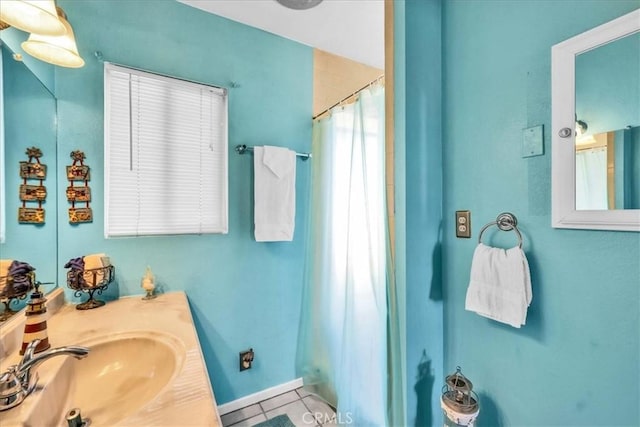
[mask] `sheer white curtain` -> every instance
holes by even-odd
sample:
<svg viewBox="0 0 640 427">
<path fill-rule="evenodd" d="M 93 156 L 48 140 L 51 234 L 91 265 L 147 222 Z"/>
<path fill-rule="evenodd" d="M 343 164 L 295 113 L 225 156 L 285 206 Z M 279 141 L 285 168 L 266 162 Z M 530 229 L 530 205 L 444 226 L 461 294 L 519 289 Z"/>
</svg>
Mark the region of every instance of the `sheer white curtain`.
<svg viewBox="0 0 640 427">
<path fill-rule="evenodd" d="M 576 152 L 576 210 L 608 210 L 607 187 L 607 150 L 604 146 L 603 148 L 584 150 Z"/>
<path fill-rule="evenodd" d="M 314 385 L 313 390 L 337 406 L 338 422 L 361 426 L 382 426 L 388 424 L 387 303 L 387 230 L 385 196 L 384 90 L 381 86 L 361 92 L 357 103 L 334 109 L 329 117 L 313 123 L 313 164 L 311 198 L 311 214 L 306 281 L 304 294 L 297 366 L 306 386 Z"/>
</svg>

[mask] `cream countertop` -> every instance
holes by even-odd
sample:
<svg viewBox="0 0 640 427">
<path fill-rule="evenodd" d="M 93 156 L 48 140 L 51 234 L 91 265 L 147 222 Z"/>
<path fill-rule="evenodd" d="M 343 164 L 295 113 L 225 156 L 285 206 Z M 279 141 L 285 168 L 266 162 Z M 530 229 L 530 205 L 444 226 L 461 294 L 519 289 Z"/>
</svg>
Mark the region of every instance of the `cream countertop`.
<svg viewBox="0 0 640 427">
<path fill-rule="evenodd" d="M 183 292 L 173 292 L 160 295 L 152 300 L 142 300 L 140 296 L 125 297 L 96 309 L 83 311 L 70 304 L 63 307 L 48 320 L 48 333 L 52 348 L 68 345 L 91 345 L 91 341 L 97 338 L 144 332 L 171 336 L 180 347 L 184 347 L 184 358 L 174 378 L 149 402 L 139 410 L 117 423 L 118 426 L 221 426 L 214 397 L 186 296 Z M 25 425 L 24 420 L 31 419 L 32 409 L 27 403 L 38 399 L 37 390 L 19 406 L 8 411 L 0 412 L 0 426 Z M 54 369 L 64 369 L 65 361 L 74 360 L 66 357 L 49 359 L 39 367 L 41 385 L 50 379 Z M 15 363 L 19 356 L 14 354 L 1 364 L 4 369 L 8 363 Z M 91 418 L 90 412 L 82 415 Z"/>
</svg>

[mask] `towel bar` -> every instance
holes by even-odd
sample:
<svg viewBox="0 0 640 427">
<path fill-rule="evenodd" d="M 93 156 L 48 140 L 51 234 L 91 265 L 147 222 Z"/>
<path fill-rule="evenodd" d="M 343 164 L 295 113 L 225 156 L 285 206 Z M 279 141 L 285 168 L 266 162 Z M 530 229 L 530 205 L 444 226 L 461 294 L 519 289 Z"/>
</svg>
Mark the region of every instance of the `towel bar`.
<svg viewBox="0 0 640 427">
<path fill-rule="evenodd" d="M 505 212 L 498 215 L 496 221 L 486 224 L 480 231 L 478 239 L 478 244 L 483 243 L 481 241 L 483 232 L 488 228 L 495 225 L 502 231 L 509 231 L 513 230 L 517 234 L 519 241 L 519 248 L 522 248 L 523 243 L 523 239 L 521 234 L 517 226 L 517 218 L 512 214 L 508 212 Z"/>
<path fill-rule="evenodd" d="M 251 152 L 255 149 L 254 148 L 253 146 L 248 146 L 244 144 L 243 144 L 235 146 L 235 151 L 239 154 L 244 154 L 247 152 Z M 304 162 L 305 161 L 312 157 L 312 153 L 300 153 L 296 152 L 296 156 L 301 158 Z"/>
</svg>

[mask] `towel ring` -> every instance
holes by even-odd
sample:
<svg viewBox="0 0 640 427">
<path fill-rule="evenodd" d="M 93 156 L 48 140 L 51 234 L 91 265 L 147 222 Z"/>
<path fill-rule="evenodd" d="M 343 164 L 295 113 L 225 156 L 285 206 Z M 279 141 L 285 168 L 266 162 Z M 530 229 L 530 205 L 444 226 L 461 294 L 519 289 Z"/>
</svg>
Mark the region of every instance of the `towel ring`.
<svg viewBox="0 0 640 427">
<path fill-rule="evenodd" d="M 523 239 L 521 234 L 517 226 L 517 218 L 512 214 L 508 212 L 505 212 L 498 215 L 496 221 L 486 224 L 480 231 L 478 239 L 478 244 L 482 243 L 482 235 L 485 230 L 491 226 L 496 225 L 500 230 L 505 231 L 515 231 L 519 240 L 519 248 L 522 248 L 523 243 Z"/>
</svg>

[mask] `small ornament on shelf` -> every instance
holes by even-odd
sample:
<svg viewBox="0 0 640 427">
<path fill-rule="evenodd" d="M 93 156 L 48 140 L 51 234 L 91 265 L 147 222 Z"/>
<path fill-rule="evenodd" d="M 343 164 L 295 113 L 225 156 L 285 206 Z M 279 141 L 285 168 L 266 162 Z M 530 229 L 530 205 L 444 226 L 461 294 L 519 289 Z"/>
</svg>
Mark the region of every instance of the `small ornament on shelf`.
<svg viewBox="0 0 640 427">
<path fill-rule="evenodd" d="M 26 151 L 29 160 L 20 162 L 20 177 L 24 180 L 20 186 L 19 194 L 22 205 L 18 210 L 18 219 L 19 223 L 34 224 L 43 224 L 45 221 L 45 211 L 42 205 L 46 199 L 47 193 L 46 188 L 43 184 L 47 171 L 46 165 L 41 163 L 42 151 L 36 147 L 29 147 Z M 32 203 L 37 203 L 38 207 L 28 207 L 27 202 Z M 37 180 L 37 184 L 27 182 Z"/>
<path fill-rule="evenodd" d="M 146 291 L 146 295 L 141 299 L 146 300 L 156 298 L 157 295 L 154 294 L 155 284 L 155 278 L 149 266 L 147 266 L 145 274 L 141 281 L 141 287 Z"/>
<path fill-rule="evenodd" d="M 69 209 L 69 222 L 73 224 L 78 223 L 93 222 L 92 211 L 89 205 L 91 198 L 91 191 L 88 182 L 90 179 L 90 167 L 83 164 L 86 157 L 83 151 L 75 150 L 71 152 L 70 156 L 73 161 L 71 165 L 66 167 L 66 173 L 69 184 L 66 191 L 67 199 L 72 205 Z M 76 202 L 85 203 L 85 207 L 76 207 Z M 83 185 L 75 186 L 74 183 L 83 183 Z"/>
<path fill-rule="evenodd" d="M 38 353 L 50 348 L 47 329 L 47 315 L 46 302 L 47 300 L 39 289 L 40 283 L 36 282 L 35 289 L 27 303 L 27 307 L 25 313 L 27 317 L 25 323 L 22 345 L 19 354 L 23 356 L 29 343 L 37 339 L 40 341 L 34 349 L 34 353 Z"/>
</svg>

